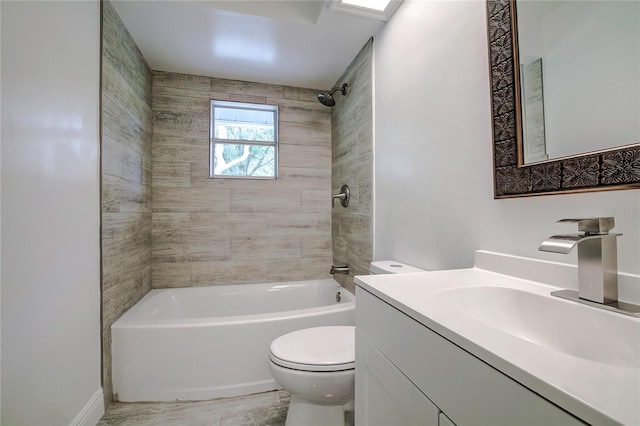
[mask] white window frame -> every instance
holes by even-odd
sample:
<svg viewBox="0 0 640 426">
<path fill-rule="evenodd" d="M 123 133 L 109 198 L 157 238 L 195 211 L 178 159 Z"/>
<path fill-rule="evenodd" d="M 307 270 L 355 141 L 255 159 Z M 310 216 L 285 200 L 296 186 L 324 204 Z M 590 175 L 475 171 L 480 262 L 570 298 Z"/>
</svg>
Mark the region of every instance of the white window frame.
<svg viewBox="0 0 640 426">
<path fill-rule="evenodd" d="M 279 109 L 277 105 L 258 104 L 230 101 L 210 100 L 210 132 L 209 175 L 210 178 L 237 179 L 252 179 L 269 180 L 278 179 L 279 167 L 278 168 L 279 150 Z M 217 143 L 226 144 L 251 145 L 274 146 L 274 176 L 246 176 L 214 175 L 214 164 L 215 146 Z M 263 111 L 272 112 L 274 117 L 274 141 L 257 141 L 215 138 L 215 107 L 229 108 L 234 109 Z"/>
</svg>

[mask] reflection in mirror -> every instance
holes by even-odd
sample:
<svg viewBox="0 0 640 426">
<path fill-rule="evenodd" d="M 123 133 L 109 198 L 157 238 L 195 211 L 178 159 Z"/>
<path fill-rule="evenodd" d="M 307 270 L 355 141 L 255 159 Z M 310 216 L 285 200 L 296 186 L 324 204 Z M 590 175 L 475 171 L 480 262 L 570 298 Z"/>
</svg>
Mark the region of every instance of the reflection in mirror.
<svg viewBox="0 0 640 426">
<path fill-rule="evenodd" d="M 516 0 L 520 91 L 520 100 L 522 119 L 522 154 L 524 164 L 591 152 L 640 142 L 640 1 L 560 1 Z"/>
<path fill-rule="evenodd" d="M 530 57 L 522 71 L 525 80 L 524 107 L 520 101 L 520 80 L 521 74 L 517 43 L 517 28 L 515 16 L 516 0 L 487 0 L 487 14 L 492 108 L 495 198 L 504 198 L 551 194 L 640 188 L 640 145 L 638 136 L 640 102 L 638 53 L 640 53 L 640 41 L 637 35 L 630 37 L 635 44 L 634 59 L 626 58 L 622 64 L 609 62 L 611 51 L 623 59 L 626 55 L 620 52 L 620 44 L 630 43 L 628 39 L 614 41 L 591 37 L 593 30 L 568 30 L 568 25 L 560 25 L 554 32 L 550 30 L 543 33 L 544 37 L 558 38 L 557 33 L 568 31 L 566 38 L 572 41 L 586 41 L 591 45 L 605 45 L 607 53 L 596 56 L 573 52 L 574 48 L 562 43 L 557 48 L 566 55 L 555 60 L 561 62 L 571 55 L 579 59 L 573 66 L 573 71 L 566 71 L 559 84 L 566 93 L 556 95 L 549 87 L 559 86 L 551 83 L 555 77 L 547 77 L 547 52 L 540 50 L 522 55 Z M 605 140 L 604 148 L 582 145 L 572 151 L 577 153 L 552 153 L 551 135 L 562 132 L 555 127 L 565 122 L 569 124 L 564 131 L 566 135 L 563 139 L 572 142 L 586 140 L 593 132 L 600 135 L 596 139 Z M 538 142 L 537 162 L 524 164 L 520 145 L 525 126 L 529 139 Z M 618 19 L 607 15 L 595 19 L 609 32 L 619 31 Z M 574 82 L 590 74 L 599 74 L 599 85 L 574 86 Z M 561 109 L 568 112 L 564 117 L 550 119 L 551 111 Z M 538 0 L 550 7 L 560 9 L 565 6 L 565 2 L 549 2 Z M 613 133 L 625 123 L 622 139 L 613 139 Z M 604 98 L 608 93 L 619 93 L 624 97 Z M 548 154 L 563 156 L 558 159 L 543 160 Z M 547 98 L 558 98 L 553 106 L 547 104 Z M 563 18 L 567 22 L 576 18 L 570 13 Z M 640 19 L 640 12 L 636 9 L 633 18 Z M 595 123 L 596 127 L 586 128 L 587 123 Z M 632 74 L 637 78 L 633 83 L 629 78 Z M 586 106 L 586 99 L 596 100 Z M 523 114 L 527 120 L 524 127 L 522 121 Z M 638 7 L 637 0 L 632 0 L 633 6 Z M 599 4 L 617 0 L 593 2 Z M 572 93 L 565 91 L 573 86 Z M 577 4 L 580 0 L 566 2 Z"/>
</svg>

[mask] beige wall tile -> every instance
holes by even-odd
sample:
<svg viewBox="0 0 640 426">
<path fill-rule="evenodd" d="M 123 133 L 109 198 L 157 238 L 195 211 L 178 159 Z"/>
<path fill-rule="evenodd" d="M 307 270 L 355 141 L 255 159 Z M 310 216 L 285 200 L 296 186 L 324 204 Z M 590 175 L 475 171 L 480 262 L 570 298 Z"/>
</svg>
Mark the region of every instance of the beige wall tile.
<svg viewBox="0 0 640 426">
<path fill-rule="evenodd" d="M 301 210 L 305 213 L 320 213 L 330 215 L 331 213 L 331 200 L 332 196 L 331 191 L 326 189 L 320 190 L 306 190 L 302 190 L 302 205 Z M 339 200 L 336 200 L 336 208 L 342 208 L 339 204 Z"/>
<path fill-rule="evenodd" d="M 301 206 L 301 192 L 294 190 L 275 190 L 271 189 L 267 190 L 253 189 L 238 189 L 231 192 L 231 211 L 242 213 L 254 213 L 259 212 L 266 213 L 283 212 L 281 213 L 292 212 L 300 212 Z"/>
<path fill-rule="evenodd" d="M 270 97 L 267 101 L 270 104 L 279 106 L 279 118 L 281 122 L 306 123 L 310 122 L 319 123 L 324 123 L 331 120 L 331 109 L 321 104 L 316 99 L 312 102 L 282 99 L 275 99 Z"/>
<path fill-rule="evenodd" d="M 165 161 L 174 161 L 200 163 L 205 166 L 208 174 L 209 140 L 174 137 L 155 135 L 153 139 L 153 151 L 152 153 L 153 163 Z"/>
<path fill-rule="evenodd" d="M 235 190 L 236 189 L 255 189 L 260 190 L 277 189 L 279 186 L 274 179 L 259 179 L 261 180 L 239 178 L 235 179 L 231 178 L 223 178 L 219 177 L 213 178 L 209 178 L 209 164 L 202 162 L 192 162 L 191 167 L 191 178 L 192 186 L 195 186 L 207 188 L 215 188 Z"/>
<path fill-rule="evenodd" d="M 337 207 L 332 210 L 332 250 L 334 263 L 347 263 L 351 269 L 349 275 L 336 275 L 335 279 L 352 292 L 354 288 L 353 275 L 368 273 L 369 264 L 372 259 L 372 233 L 371 229 L 372 183 L 372 88 L 371 62 L 372 42 L 369 41 L 347 69 L 336 85 L 348 82 L 351 88 L 347 96 L 339 99 L 332 111 L 332 190 L 335 194 L 343 184 L 348 184 L 351 192 L 351 200 L 348 208 Z"/>
<path fill-rule="evenodd" d="M 113 138 L 103 133 L 102 142 L 102 149 L 101 153 L 102 163 L 102 173 L 117 177 L 124 175 L 125 164 L 127 160 L 127 155 L 123 146 Z"/>
<path fill-rule="evenodd" d="M 265 235 L 266 229 L 266 215 L 259 213 L 191 213 L 191 222 L 197 226 L 213 226 L 220 235 L 225 235 L 229 237 L 242 237 L 261 236 Z"/>
<path fill-rule="evenodd" d="M 371 233 L 370 218 L 369 214 L 356 214 L 348 213 L 350 214 L 338 215 L 336 216 L 339 222 L 339 235 L 348 238 L 351 242 L 359 244 L 366 244 L 370 242 L 371 238 L 370 231 Z"/>
<path fill-rule="evenodd" d="M 102 231 L 103 289 L 118 285 L 137 274 L 141 274 L 145 267 L 151 264 L 151 215 L 147 213 L 104 213 L 103 218 Z M 137 291 L 137 289 L 128 289 L 128 291 Z M 119 311 L 120 314 L 125 311 Z"/>
<path fill-rule="evenodd" d="M 267 282 L 294 281 L 313 279 L 331 278 L 329 272 L 331 264 L 331 259 L 329 255 L 328 257 L 316 257 L 286 260 L 275 260 L 270 264 L 265 276 Z"/>
<path fill-rule="evenodd" d="M 101 118 L 102 132 L 103 137 L 107 136 L 117 141 L 120 130 L 120 117 L 123 112 L 110 97 L 103 93 L 102 100 Z"/>
<path fill-rule="evenodd" d="M 152 98 L 154 112 L 175 112 L 203 115 L 209 116 L 211 98 L 208 92 L 193 91 L 188 91 L 184 89 L 166 88 L 160 88 L 154 90 Z"/>
<path fill-rule="evenodd" d="M 169 87 L 195 90 L 210 91 L 210 78 L 206 77 L 172 73 L 157 71 L 153 71 L 153 85 L 154 89 L 160 87 Z"/>
<path fill-rule="evenodd" d="M 175 187 L 153 186 L 153 208 L 154 212 L 226 212 L 230 212 L 230 198 L 231 194 L 230 190 L 222 189 L 212 189 L 201 187 L 177 188 Z"/>
<path fill-rule="evenodd" d="M 237 102 L 242 102 L 260 104 L 266 104 L 267 102 L 267 97 L 265 96 L 258 96 L 239 94 L 230 94 L 229 96 L 229 100 Z"/>
<path fill-rule="evenodd" d="M 292 188 L 304 190 L 324 190 L 329 191 L 331 182 L 331 170 L 327 168 L 291 167 L 282 166 L 280 168 L 280 175 L 278 181 L 278 186 L 283 189 L 287 189 Z"/>
<path fill-rule="evenodd" d="M 330 245 L 325 240 L 330 237 L 331 210 L 319 200 L 330 202 L 331 172 L 331 111 L 318 103 L 313 90 L 213 78 L 209 88 L 204 88 L 204 81 L 195 77 L 155 73 L 152 93 L 154 118 L 153 147 L 153 249 L 154 256 L 153 287 L 263 282 L 267 279 L 277 280 L 290 279 L 296 270 L 308 277 L 326 276 L 325 268 L 303 268 L 298 261 L 303 255 L 302 240 L 306 240 L 306 257 L 330 257 Z M 279 130 L 280 134 L 279 179 L 267 180 L 209 178 L 209 99 L 231 100 L 256 103 L 272 103 L 280 106 Z M 292 262 L 292 270 L 284 274 L 271 273 L 274 259 Z M 175 277 L 186 265 L 190 266 L 188 278 Z M 161 276 L 164 271 L 173 277 L 168 280 Z M 190 186 L 186 186 L 188 171 Z M 189 234 L 197 229 L 200 234 Z"/>
<path fill-rule="evenodd" d="M 102 198 L 101 202 L 102 206 L 102 213 L 116 213 L 120 212 L 120 207 L 123 193 L 122 186 L 120 183 L 121 178 L 113 176 L 107 174 L 103 174 L 102 179 Z"/>
<path fill-rule="evenodd" d="M 302 235 L 302 257 L 307 258 L 311 257 L 330 258 L 332 251 L 332 246 L 331 235 L 327 233 L 312 235 Z"/>
<path fill-rule="evenodd" d="M 209 117 L 202 114 L 197 114 L 190 112 L 176 111 L 164 111 L 154 111 L 153 116 L 154 135 L 184 137 L 208 140 L 209 136 Z"/>
<path fill-rule="evenodd" d="M 284 99 L 307 101 L 305 102 L 319 102 L 317 99 L 317 94 L 320 92 L 326 90 L 321 90 L 302 88 L 288 86 L 284 86 Z"/>
<path fill-rule="evenodd" d="M 120 205 L 120 212 L 151 212 L 151 193 L 149 189 L 149 185 L 145 183 L 132 182 L 124 179 L 120 179 L 119 182 L 122 186 L 122 195 Z"/>
<path fill-rule="evenodd" d="M 221 285 L 239 283 L 255 283 L 266 282 L 265 278 L 267 266 L 272 262 L 259 259 L 252 260 L 217 262 L 209 262 L 191 263 L 191 285 L 196 286 Z"/>
<path fill-rule="evenodd" d="M 102 66 L 103 70 L 102 77 L 103 96 L 108 98 L 121 109 L 127 111 L 131 111 L 132 115 L 136 117 L 141 117 L 150 112 L 150 106 L 147 100 L 136 96 L 140 91 L 132 88 L 126 80 L 118 72 L 116 66 L 112 63 L 104 60 Z"/>
<path fill-rule="evenodd" d="M 112 402 L 110 327 L 121 315 L 138 301 L 151 287 L 152 238 L 151 211 L 151 141 L 152 135 L 151 104 L 151 74 L 142 55 L 110 3 L 106 0 L 102 5 L 103 20 L 102 43 L 102 127 L 102 148 L 101 152 L 102 172 L 102 294 L 103 385 L 106 407 Z"/>
<path fill-rule="evenodd" d="M 331 124 L 329 119 L 319 122 L 315 121 L 303 122 L 282 122 L 279 129 L 279 141 L 281 144 L 296 145 L 307 145 L 321 147 L 331 147 Z"/>
<path fill-rule="evenodd" d="M 129 150 L 142 156 L 150 154 L 151 146 L 152 124 L 152 114 L 149 106 L 145 105 L 144 111 L 140 114 L 136 114 L 135 111 L 125 109 L 120 117 L 120 131 L 118 141 Z"/>
<path fill-rule="evenodd" d="M 328 214 L 322 213 L 307 213 L 289 212 L 291 213 L 267 214 L 266 225 L 266 233 L 268 236 L 287 235 L 315 235 L 329 233 L 331 228 L 331 219 Z"/>
<path fill-rule="evenodd" d="M 314 168 L 319 168 L 330 169 L 331 165 L 331 152 L 322 146 L 302 145 L 293 145 L 281 144 L 279 150 L 280 158 L 279 163 L 281 167 Z"/>
<path fill-rule="evenodd" d="M 229 233 L 221 233 L 215 223 L 205 223 L 201 221 L 191 221 L 191 213 L 153 213 L 153 261 L 162 263 L 173 262 L 202 262 L 218 260 L 230 260 L 231 239 Z"/>
<path fill-rule="evenodd" d="M 225 93 L 237 95 L 243 95 L 258 96 L 272 98 L 283 98 L 283 87 L 278 85 L 266 84 L 224 79 L 212 78 L 211 83 L 210 91 L 213 92 Z"/>
<path fill-rule="evenodd" d="M 153 186 L 178 187 L 186 188 L 191 186 L 191 163 L 187 162 L 169 161 L 154 161 L 153 168 L 155 174 L 153 180 Z"/>
<path fill-rule="evenodd" d="M 234 260 L 267 259 L 292 259 L 301 257 L 302 244 L 300 235 L 291 235 L 287 236 L 271 236 L 267 237 L 263 236 L 231 236 L 231 255 Z"/>
<path fill-rule="evenodd" d="M 177 262 L 169 263 L 153 262 L 152 267 L 152 284 L 153 288 L 163 288 L 186 287 L 191 286 L 191 262 Z"/>
</svg>

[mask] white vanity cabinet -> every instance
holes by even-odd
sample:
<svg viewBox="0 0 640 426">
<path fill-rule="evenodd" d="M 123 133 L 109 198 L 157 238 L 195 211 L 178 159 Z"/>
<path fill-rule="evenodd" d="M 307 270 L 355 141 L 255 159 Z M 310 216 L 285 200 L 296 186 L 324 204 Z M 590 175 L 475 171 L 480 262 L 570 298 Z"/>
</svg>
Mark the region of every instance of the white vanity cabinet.
<svg viewBox="0 0 640 426">
<path fill-rule="evenodd" d="M 520 384 L 362 288 L 358 287 L 356 317 L 356 372 L 355 421 L 357 425 L 452 425 L 456 426 L 475 425 L 509 426 L 528 425 L 584 425 L 580 420 Z"/>
</svg>

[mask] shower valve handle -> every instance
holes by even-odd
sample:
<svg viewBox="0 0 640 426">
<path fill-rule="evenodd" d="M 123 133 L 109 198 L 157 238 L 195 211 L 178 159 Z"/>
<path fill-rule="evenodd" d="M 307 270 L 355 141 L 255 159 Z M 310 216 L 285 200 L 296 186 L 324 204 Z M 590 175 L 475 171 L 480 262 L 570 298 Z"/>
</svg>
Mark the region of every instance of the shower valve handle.
<svg viewBox="0 0 640 426">
<path fill-rule="evenodd" d="M 335 200 L 336 198 L 340 200 L 340 202 L 343 207 L 347 207 L 349 204 L 350 196 L 350 192 L 349 188 L 346 184 L 341 186 L 340 193 L 332 195 L 332 208 L 335 207 Z"/>
</svg>

